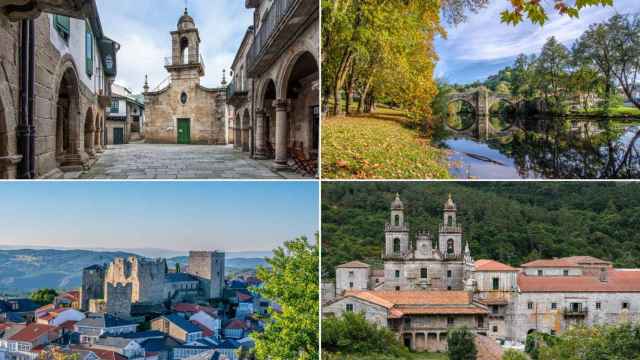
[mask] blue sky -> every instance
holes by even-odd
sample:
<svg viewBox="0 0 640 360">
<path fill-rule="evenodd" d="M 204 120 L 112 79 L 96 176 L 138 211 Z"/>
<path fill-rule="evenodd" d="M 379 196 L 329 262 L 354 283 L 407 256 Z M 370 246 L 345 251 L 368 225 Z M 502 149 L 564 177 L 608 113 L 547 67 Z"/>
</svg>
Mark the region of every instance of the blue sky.
<svg viewBox="0 0 640 360">
<path fill-rule="evenodd" d="M 579 19 L 572 19 L 553 14 L 544 26 L 534 25 L 526 21 L 517 26 L 505 25 L 500 22 L 500 12 L 509 7 L 509 0 L 493 0 L 488 7 L 477 14 L 471 14 L 466 22 L 457 26 L 447 26 L 448 39 L 437 38 L 436 46 L 440 59 L 436 69 L 436 76 L 447 80 L 452 83 L 466 83 L 484 79 L 505 67 L 511 65 L 519 53 L 527 54 L 538 53 L 548 38 L 553 36 L 569 47 L 591 24 L 605 21 L 616 13 L 631 13 L 640 12 L 640 0 L 614 0 L 614 7 L 593 7 L 584 9 Z"/>
<path fill-rule="evenodd" d="M 189 250 L 268 251 L 291 239 L 304 235 L 311 239 L 318 230 L 318 182 L 263 182 L 60 182 L 6 183 L 0 186 L 0 230 L 0 248 L 4 245 L 125 249 L 146 247 L 184 251 Z"/>
<path fill-rule="evenodd" d="M 168 76 L 164 66 L 164 58 L 171 55 L 171 44 L 170 31 L 176 30 L 178 20 L 184 10 L 186 0 L 97 0 L 102 25 L 106 35 L 120 43 L 122 47 L 118 55 L 118 77 L 116 81 L 128 87 L 136 93 L 142 91 L 145 72 L 149 75 L 150 86 L 154 88 Z M 193 17 L 200 32 L 201 41 L 201 51 L 205 58 L 206 74 L 202 81 L 203 85 L 210 87 L 220 86 L 223 68 L 228 70 L 248 26 L 252 25 L 252 9 L 245 9 L 243 0 L 188 0 L 189 13 Z"/>
</svg>

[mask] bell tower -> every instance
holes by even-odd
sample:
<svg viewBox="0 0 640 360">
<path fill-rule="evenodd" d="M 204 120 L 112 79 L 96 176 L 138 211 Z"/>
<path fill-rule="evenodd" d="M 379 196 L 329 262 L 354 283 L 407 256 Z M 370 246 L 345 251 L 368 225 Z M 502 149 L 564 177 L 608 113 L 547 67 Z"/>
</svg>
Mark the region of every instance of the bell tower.
<svg viewBox="0 0 640 360">
<path fill-rule="evenodd" d="M 456 259 L 460 259 L 463 251 L 462 246 L 462 229 L 461 225 L 457 223 L 456 215 L 457 211 L 456 206 L 449 193 L 449 197 L 444 206 L 443 213 L 443 222 L 440 226 L 439 233 L 439 240 L 438 244 L 440 252 L 444 259 L 451 260 Z"/>
<path fill-rule="evenodd" d="M 409 239 L 409 228 L 404 219 L 404 207 L 399 195 L 397 193 L 395 199 L 391 204 L 390 215 L 390 222 L 386 223 L 385 228 L 385 257 L 392 258 L 402 257 L 408 254 L 411 250 L 411 245 Z"/>
<path fill-rule="evenodd" d="M 183 14 L 180 18 L 177 25 L 177 30 L 171 32 L 172 44 L 172 57 L 165 59 L 165 67 L 171 74 L 172 80 L 177 80 L 193 78 L 198 79 L 205 75 L 205 70 L 201 55 L 199 50 L 200 40 L 199 32 L 192 17 L 188 14 L 188 10 L 186 7 Z"/>
</svg>

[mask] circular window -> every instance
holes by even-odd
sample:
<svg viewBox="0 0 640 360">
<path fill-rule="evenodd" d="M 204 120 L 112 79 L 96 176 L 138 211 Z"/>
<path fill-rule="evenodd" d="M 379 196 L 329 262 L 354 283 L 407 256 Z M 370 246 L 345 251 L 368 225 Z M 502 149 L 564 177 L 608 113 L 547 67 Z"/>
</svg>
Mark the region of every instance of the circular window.
<svg viewBox="0 0 640 360">
<path fill-rule="evenodd" d="M 182 104 L 186 104 L 186 103 L 188 99 L 188 94 L 187 96 L 186 92 L 182 92 L 180 98 L 180 100 Z"/>
</svg>

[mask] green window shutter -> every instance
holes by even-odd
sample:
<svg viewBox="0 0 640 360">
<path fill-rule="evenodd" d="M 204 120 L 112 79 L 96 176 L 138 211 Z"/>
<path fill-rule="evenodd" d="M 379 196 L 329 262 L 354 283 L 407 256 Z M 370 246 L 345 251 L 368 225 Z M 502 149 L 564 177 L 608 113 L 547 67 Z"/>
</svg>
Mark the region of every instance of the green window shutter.
<svg viewBox="0 0 640 360">
<path fill-rule="evenodd" d="M 66 16 L 56 15 L 54 15 L 54 26 L 55 28 L 65 40 L 68 40 L 70 35 L 70 18 Z"/>
<path fill-rule="evenodd" d="M 86 55 L 85 53 L 86 59 L 86 73 L 90 78 L 93 74 L 93 35 L 89 26 L 89 24 L 86 24 L 86 34 L 85 39 L 86 37 L 85 43 Z"/>
</svg>

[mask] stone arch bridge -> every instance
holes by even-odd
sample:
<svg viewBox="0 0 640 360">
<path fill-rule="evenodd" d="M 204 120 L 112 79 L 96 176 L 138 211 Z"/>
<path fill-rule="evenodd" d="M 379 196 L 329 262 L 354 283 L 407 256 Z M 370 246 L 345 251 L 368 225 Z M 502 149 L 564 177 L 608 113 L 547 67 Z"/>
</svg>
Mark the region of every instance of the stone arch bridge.
<svg viewBox="0 0 640 360">
<path fill-rule="evenodd" d="M 477 137 L 487 137 L 488 135 L 500 132 L 507 129 L 497 129 L 491 124 L 490 117 L 490 110 L 493 105 L 501 101 L 508 103 L 516 110 L 519 105 L 512 96 L 506 95 L 493 92 L 484 87 L 472 91 L 461 93 L 452 93 L 448 95 L 447 103 L 448 105 L 454 102 L 461 101 L 470 105 L 474 111 L 474 119 L 473 124 L 463 129 L 459 129 L 451 128 L 445 120 L 445 126 L 451 130 L 458 132 L 470 132 Z"/>
</svg>

